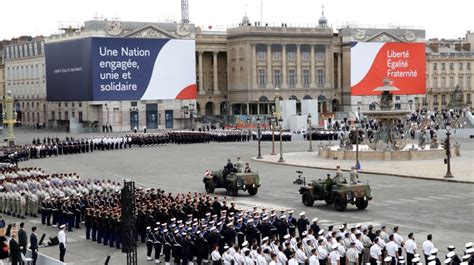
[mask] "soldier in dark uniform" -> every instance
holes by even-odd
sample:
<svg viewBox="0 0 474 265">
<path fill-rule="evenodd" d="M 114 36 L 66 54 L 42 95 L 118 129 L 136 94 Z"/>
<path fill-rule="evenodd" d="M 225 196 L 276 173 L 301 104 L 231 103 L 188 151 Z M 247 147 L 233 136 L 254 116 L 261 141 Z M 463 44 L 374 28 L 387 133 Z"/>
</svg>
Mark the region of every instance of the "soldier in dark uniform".
<svg viewBox="0 0 474 265">
<path fill-rule="evenodd" d="M 309 221 L 307 219 L 305 215 L 305 212 L 301 212 L 300 215 L 300 217 L 297 222 L 297 226 L 300 238 L 301 236 L 302 238 L 302 233 L 307 230 L 307 225 L 309 225 Z"/>
</svg>

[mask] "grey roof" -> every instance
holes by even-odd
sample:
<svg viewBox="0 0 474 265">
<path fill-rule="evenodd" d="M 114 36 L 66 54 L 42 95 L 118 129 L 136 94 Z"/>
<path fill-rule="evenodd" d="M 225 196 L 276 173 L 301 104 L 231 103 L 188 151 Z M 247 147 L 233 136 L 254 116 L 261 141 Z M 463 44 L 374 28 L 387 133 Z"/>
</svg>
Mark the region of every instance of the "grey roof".
<svg viewBox="0 0 474 265">
<path fill-rule="evenodd" d="M 121 25 L 125 32 L 136 30 L 145 27 L 149 25 L 153 25 L 167 31 L 174 32 L 176 31 L 178 23 L 173 23 L 151 22 L 144 22 L 124 21 L 120 21 Z M 106 29 L 108 20 L 90 20 L 84 22 L 85 30 L 102 30 Z M 190 31 L 195 34 L 195 29 L 194 24 L 191 24 Z"/>
</svg>

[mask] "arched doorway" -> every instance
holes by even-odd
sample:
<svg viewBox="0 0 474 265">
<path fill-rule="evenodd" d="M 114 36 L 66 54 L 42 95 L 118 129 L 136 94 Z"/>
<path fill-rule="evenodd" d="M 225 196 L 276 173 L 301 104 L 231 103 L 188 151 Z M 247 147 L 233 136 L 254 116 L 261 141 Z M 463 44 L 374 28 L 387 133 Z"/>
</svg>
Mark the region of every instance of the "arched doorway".
<svg viewBox="0 0 474 265">
<path fill-rule="evenodd" d="M 332 102 L 332 112 L 337 112 L 339 108 L 339 101 L 337 99 L 333 99 Z"/>
<path fill-rule="evenodd" d="M 312 97 L 308 95 L 305 95 L 303 98 L 303 100 L 308 100 L 312 99 Z"/>
<path fill-rule="evenodd" d="M 318 99 L 318 109 L 319 113 L 323 113 L 328 111 L 327 110 L 326 97 L 323 95 L 319 95 L 317 99 Z"/>
<path fill-rule="evenodd" d="M 206 102 L 205 109 L 205 115 L 214 115 L 214 103 L 212 102 L 208 102 L 207 104 Z"/>
<path fill-rule="evenodd" d="M 265 96 L 261 96 L 258 100 L 258 114 L 268 114 L 272 111 L 270 110 L 269 109 L 269 101 L 267 97 Z"/>
</svg>

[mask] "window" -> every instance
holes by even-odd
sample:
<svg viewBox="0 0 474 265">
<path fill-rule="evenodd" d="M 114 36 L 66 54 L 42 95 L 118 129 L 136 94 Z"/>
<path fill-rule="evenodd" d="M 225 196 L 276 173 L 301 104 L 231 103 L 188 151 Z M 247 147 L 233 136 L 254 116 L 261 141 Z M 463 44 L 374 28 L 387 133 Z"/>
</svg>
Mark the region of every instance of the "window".
<svg viewBox="0 0 474 265">
<path fill-rule="evenodd" d="M 65 102 L 64 105 L 67 109 L 68 106 L 68 102 Z"/>
<path fill-rule="evenodd" d="M 58 120 L 62 120 L 61 113 L 59 110 L 58 115 Z"/>
<path fill-rule="evenodd" d="M 289 69 L 288 72 L 288 84 L 290 88 L 294 88 L 296 83 L 296 78 L 295 69 Z"/>
<path fill-rule="evenodd" d="M 64 116 L 65 120 L 69 120 L 69 115 L 68 111 L 65 111 L 64 115 L 65 117 Z"/>
<path fill-rule="evenodd" d="M 400 96 L 395 96 L 395 100 L 400 100 Z"/>
<path fill-rule="evenodd" d="M 80 102 L 78 103 L 79 107 L 82 107 L 82 102 Z"/>
<path fill-rule="evenodd" d="M 442 105 L 446 105 L 446 95 L 442 95 L 441 100 Z"/>
<path fill-rule="evenodd" d="M 273 82 L 275 86 L 281 86 L 281 70 L 279 69 L 274 69 L 273 72 Z"/>
<path fill-rule="evenodd" d="M 434 105 L 438 105 L 438 95 L 434 95 L 433 98 L 433 103 Z"/>
<path fill-rule="evenodd" d="M 324 84 L 324 70 L 322 69 L 317 69 L 317 83 L 318 87 L 322 87 Z"/>
<path fill-rule="evenodd" d="M 442 77 L 441 80 L 441 88 L 446 88 L 446 77 Z"/>
<path fill-rule="evenodd" d="M 54 120 L 55 120 L 55 111 L 52 111 L 51 114 L 51 119 Z"/>
<path fill-rule="evenodd" d="M 445 63 L 441 63 L 441 69 L 442 71 L 446 70 Z"/>
<path fill-rule="evenodd" d="M 137 107 L 137 101 L 132 101 L 131 104 L 132 107 Z"/>
<path fill-rule="evenodd" d="M 471 70 L 471 64 L 469 61 L 466 66 L 467 71 L 468 70 Z"/>
<path fill-rule="evenodd" d="M 310 59 L 310 52 L 306 51 L 303 51 L 302 54 L 302 60 L 305 61 L 309 61 Z"/>
<path fill-rule="evenodd" d="M 428 105 L 428 101 L 426 96 L 422 98 L 422 104 L 424 105 Z"/>
<path fill-rule="evenodd" d="M 303 69 L 303 84 L 305 88 L 308 88 L 310 84 L 310 70 L 308 69 Z"/>
<path fill-rule="evenodd" d="M 433 63 L 433 70 L 436 71 L 437 71 L 437 63 Z"/>
<path fill-rule="evenodd" d="M 258 51 L 257 53 L 257 57 L 259 61 L 263 61 L 266 60 L 266 55 L 265 51 Z"/>
<path fill-rule="evenodd" d="M 74 109 L 75 105 L 75 102 L 72 102 L 71 104 L 71 108 L 72 106 Z"/>
<path fill-rule="evenodd" d="M 58 107 L 61 107 L 61 102 L 58 102 Z"/>
<path fill-rule="evenodd" d="M 454 70 L 454 63 L 449 63 L 449 70 Z"/>
<path fill-rule="evenodd" d="M 437 77 L 433 77 L 433 88 L 438 88 L 438 78 Z"/>
<path fill-rule="evenodd" d="M 295 61 L 296 59 L 296 52 L 292 51 L 289 51 L 288 54 L 288 61 Z"/>
<path fill-rule="evenodd" d="M 74 118 L 75 118 L 75 111 L 72 111 L 71 113 L 71 117 Z"/>
<path fill-rule="evenodd" d="M 452 76 L 450 77 L 449 78 L 449 84 L 450 88 L 454 88 L 454 77 Z"/>
<path fill-rule="evenodd" d="M 261 87 L 265 87 L 266 83 L 266 78 L 265 80 L 266 76 L 265 69 L 259 69 L 258 72 L 258 85 Z"/>
<path fill-rule="evenodd" d="M 281 59 L 281 52 L 279 51 L 275 52 L 273 52 L 273 60 L 276 61 L 280 61 Z"/>
<path fill-rule="evenodd" d="M 462 75 L 458 75 L 458 85 L 462 88 L 464 85 L 463 80 L 464 82 L 464 79 Z"/>
<path fill-rule="evenodd" d="M 454 94 L 452 92 L 450 95 L 450 102 L 452 102 L 454 98 Z"/>
<path fill-rule="evenodd" d="M 79 111 L 78 114 L 79 118 L 78 116 L 79 122 L 81 122 L 83 121 L 83 115 L 82 111 Z"/>
<path fill-rule="evenodd" d="M 471 76 L 466 76 L 466 86 L 467 88 L 471 88 L 472 87 L 471 84 L 472 86 L 471 81 Z"/>
<path fill-rule="evenodd" d="M 320 61 L 324 60 L 324 51 L 316 51 L 316 60 Z"/>
<path fill-rule="evenodd" d="M 466 94 L 466 101 L 467 103 L 471 103 L 471 94 Z"/>
<path fill-rule="evenodd" d="M 395 103 L 394 106 L 396 110 L 400 110 L 401 108 L 401 104 L 399 103 Z"/>
<path fill-rule="evenodd" d="M 463 70 L 463 63 L 459 63 L 459 70 Z"/>
</svg>

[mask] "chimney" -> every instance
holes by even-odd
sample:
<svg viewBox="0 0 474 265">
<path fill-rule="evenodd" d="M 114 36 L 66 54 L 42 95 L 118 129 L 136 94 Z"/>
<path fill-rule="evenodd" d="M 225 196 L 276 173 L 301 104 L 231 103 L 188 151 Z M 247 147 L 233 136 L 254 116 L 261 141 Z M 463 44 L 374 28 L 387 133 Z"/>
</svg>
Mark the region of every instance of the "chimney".
<svg viewBox="0 0 474 265">
<path fill-rule="evenodd" d="M 462 51 L 462 44 L 460 43 L 456 43 L 455 46 L 455 50 L 458 51 Z"/>
<path fill-rule="evenodd" d="M 434 52 L 438 52 L 439 50 L 439 44 L 437 43 L 430 43 L 429 45 L 430 49 Z"/>
<path fill-rule="evenodd" d="M 471 49 L 471 43 L 463 43 L 462 48 L 463 51 L 470 51 Z"/>
</svg>

